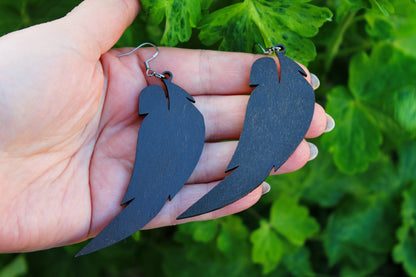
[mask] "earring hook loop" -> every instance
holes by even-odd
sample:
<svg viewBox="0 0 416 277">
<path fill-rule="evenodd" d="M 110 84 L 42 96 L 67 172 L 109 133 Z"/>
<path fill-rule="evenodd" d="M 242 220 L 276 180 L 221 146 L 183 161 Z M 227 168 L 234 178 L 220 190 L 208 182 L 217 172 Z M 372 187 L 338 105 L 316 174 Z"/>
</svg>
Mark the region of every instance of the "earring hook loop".
<svg viewBox="0 0 416 277">
<path fill-rule="evenodd" d="M 150 61 L 151 61 L 156 58 L 159 53 L 159 50 L 157 46 L 152 43 L 148 42 L 144 42 L 132 50 L 127 53 L 117 55 L 117 57 L 121 57 L 126 56 L 131 54 L 140 48 L 146 45 L 149 45 L 155 48 L 156 50 L 152 57 L 151 57 L 147 60 L 144 62 L 146 69 L 146 75 L 150 77 L 154 76 L 162 79 L 166 78 L 166 76 L 155 71 L 150 68 Z"/>
<path fill-rule="evenodd" d="M 275 45 L 277 46 L 272 46 L 265 49 L 264 49 L 260 43 L 257 43 L 257 46 L 262 50 L 265 55 L 271 55 L 279 53 L 282 53 L 284 55 L 286 53 L 286 49 L 285 45 L 281 44 Z"/>
</svg>

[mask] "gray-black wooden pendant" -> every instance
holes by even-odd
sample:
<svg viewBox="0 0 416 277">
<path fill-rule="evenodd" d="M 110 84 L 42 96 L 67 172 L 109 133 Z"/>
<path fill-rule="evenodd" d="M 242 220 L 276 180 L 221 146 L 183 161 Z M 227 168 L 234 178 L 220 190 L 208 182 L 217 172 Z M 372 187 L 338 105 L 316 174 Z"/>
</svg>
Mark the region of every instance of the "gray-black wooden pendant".
<svg viewBox="0 0 416 277">
<path fill-rule="evenodd" d="M 194 169 L 201 155 L 205 139 L 205 128 L 203 116 L 195 106 L 193 97 L 180 87 L 172 83 L 173 75 L 169 72 L 165 72 L 163 76 L 170 76 L 170 79 L 162 79 L 166 87 L 168 98 L 167 100 L 163 87 L 156 85 L 147 86 L 141 93 L 139 100 L 139 113 L 144 118 L 139 130 L 134 168 L 129 185 L 121 204 L 126 206 L 121 213 L 117 216 L 93 239 L 76 255 L 84 255 L 101 249 L 111 245 L 131 235 L 143 227 L 157 215 L 167 201 L 172 199 L 187 181 Z"/>
<path fill-rule="evenodd" d="M 231 173 L 222 181 L 192 206 L 178 217 L 178 219 L 190 217 L 209 212 L 223 207 L 243 197 L 252 191 L 262 183 L 270 173 L 272 169 L 277 170 L 289 157 L 293 153 L 304 137 L 310 125 L 314 111 L 315 100 L 313 88 L 305 79 L 306 74 L 300 66 L 282 53 L 276 52 L 280 65 L 280 72 L 273 58 L 267 57 L 261 58 L 255 61 L 251 68 L 250 85 L 255 87 L 249 99 L 243 128 L 237 148 L 226 170 Z"/>
</svg>

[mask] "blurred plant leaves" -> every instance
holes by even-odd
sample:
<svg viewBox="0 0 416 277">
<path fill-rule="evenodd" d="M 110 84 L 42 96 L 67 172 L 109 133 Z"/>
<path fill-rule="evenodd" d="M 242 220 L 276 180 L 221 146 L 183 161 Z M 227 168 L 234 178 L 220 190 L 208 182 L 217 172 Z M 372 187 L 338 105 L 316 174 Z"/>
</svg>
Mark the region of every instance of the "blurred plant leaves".
<svg viewBox="0 0 416 277">
<path fill-rule="evenodd" d="M 402 146 L 399 150 L 399 164 L 398 162 L 399 170 L 399 175 L 403 183 L 407 183 L 409 182 L 416 181 L 416 142 L 412 141 Z"/>
<path fill-rule="evenodd" d="M 367 170 L 369 163 L 375 161 L 380 155 L 380 146 L 382 142 L 382 135 L 375 119 L 365 106 L 359 102 L 354 100 L 344 87 L 337 87 L 328 94 L 328 102 L 326 108 L 328 113 L 334 118 L 337 123 L 337 128 L 323 138 L 323 144 L 327 146 L 329 151 L 333 153 L 335 163 L 339 169 L 343 172 L 351 174 Z"/>
<path fill-rule="evenodd" d="M 326 21 L 331 20 L 332 14 L 329 9 L 318 7 L 314 5 L 305 3 L 310 1 L 276 1 L 254 0 L 246 0 L 243 2 L 225 7 L 212 13 L 203 19 L 201 23 L 201 32 L 199 36 L 203 43 L 210 45 L 220 41 L 219 49 L 233 51 L 253 52 L 253 48 L 256 43 L 260 43 L 267 47 L 281 43 L 285 44 L 288 50 L 288 55 L 302 63 L 306 63 L 314 58 L 316 54 L 314 45 L 311 41 L 305 38 L 314 36 L 318 33 L 319 27 Z"/>
<path fill-rule="evenodd" d="M 394 3 L 396 12 L 386 19 L 393 24 L 395 31 L 391 38 L 395 47 L 401 50 L 405 53 L 414 57 L 416 57 L 416 51 L 415 47 L 416 43 L 416 18 L 413 16 L 416 12 L 416 2 L 409 0 L 395 0 Z"/>
<path fill-rule="evenodd" d="M 137 242 L 140 240 L 141 235 L 140 231 L 135 232 L 132 236 L 131 236 L 134 241 Z"/>
<path fill-rule="evenodd" d="M 21 254 L 17 256 L 16 257 L 12 262 L 8 264 L 0 270 L 0 277 L 16 277 L 24 275 L 27 273 L 28 269 L 27 263 L 24 255 L 22 254 Z"/>
<path fill-rule="evenodd" d="M 218 249 L 231 259 L 239 254 L 244 249 L 248 247 L 248 240 L 249 232 L 247 228 L 243 223 L 241 217 L 232 216 L 224 218 L 221 222 L 221 230 L 218 236 L 217 241 L 217 245 Z"/>
<path fill-rule="evenodd" d="M 367 22 L 366 29 L 367 33 L 371 36 L 380 39 L 389 38 L 394 36 L 396 30 L 395 27 L 391 21 L 390 19 L 385 16 L 373 11 L 367 11 L 364 16 Z"/>
<path fill-rule="evenodd" d="M 412 133 L 416 131 L 414 117 L 416 110 L 415 94 L 416 82 L 415 76 L 416 72 L 416 60 L 404 54 L 389 44 L 376 44 L 370 56 L 362 52 L 357 54 L 352 58 L 349 71 L 350 77 L 348 85 L 349 91 L 343 87 L 338 87 L 329 92 L 328 96 L 327 112 L 331 114 L 339 124 L 335 130 L 323 138 L 323 142 L 334 155 L 335 163 L 341 171 L 351 174 L 365 171 L 370 163 L 378 159 L 383 138 L 382 128 L 377 119 L 386 116 L 396 121 L 406 131 Z"/>
<path fill-rule="evenodd" d="M 369 196 L 364 199 L 352 199 L 341 206 L 335 213 L 330 216 L 328 225 L 325 231 L 326 235 L 324 239 L 325 249 L 331 266 L 341 262 L 343 275 L 361 276 L 372 272 L 386 260 L 389 252 L 394 243 L 394 232 L 396 228 L 397 216 L 394 212 L 394 206 L 390 203 L 376 196 Z"/>
<path fill-rule="evenodd" d="M 196 222 L 179 226 L 178 232 L 175 233 L 175 240 L 181 244 L 175 245 L 163 246 L 161 250 L 164 256 L 163 265 L 166 276 L 199 276 L 203 277 L 220 276 L 243 277 L 255 276 L 258 271 L 251 261 L 249 233 L 247 228 L 239 216 L 230 216 L 216 220 L 205 222 Z M 216 229 L 214 239 L 211 236 L 213 232 L 209 232 L 210 239 L 200 239 L 190 240 L 193 230 L 199 230 L 205 227 Z M 206 224 L 209 222 L 215 222 L 215 228 Z M 195 231 L 197 232 L 204 233 L 203 231 Z"/>
<path fill-rule="evenodd" d="M 407 56 L 400 51 L 396 49 L 389 44 L 378 44 L 374 47 L 370 56 L 362 52 L 354 56 L 351 62 L 349 72 L 350 72 L 349 89 L 357 100 L 373 105 L 383 105 L 387 110 L 391 107 L 390 102 L 397 91 L 405 86 L 409 86 L 416 85 L 416 79 L 414 77 L 416 73 L 416 67 L 415 60 Z"/>
<path fill-rule="evenodd" d="M 347 0 L 350 4 L 356 7 L 363 8 L 371 9 L 375 11 L 377 11 L 385 16 L 386 16 L 394 12 L 394 7 L 390 0 Z"/>
<path fill-rule="evenodd" d="M 401 88 L 396 92 L 393 100 L 394 106 L 394 117 L 401 126 L 408 131 L 412 133 L 416 133 L 416 85 L 412 86 L 408 86 Z"/>
<path fill-rule="evenodd" d="M 283 249 L 281 241 L 271 227 L 265 220 L 260 222 L 260 228 L 251 233 L 251 241 L 253 245 L 252 256 L 253 262 L 263 264 L 263 274 L 267 274 L 276 268 L 279 263 L 283 253 Z"/>
<path fill-rule="evenodd" d="M 314 271 L 310 262 L 310 253 L 307 247 L 301 247 L 294 253 L 286 253 L 288 254 L 283 257 L 283 263 L 289 272 L 294 276 L 302 276 L 307 277 L 316 276 L 316 273 Z"/>
<path fill-rule="evenodd" d="M 180 42 L 184 42 L 190 39 L 192 32 L 192 28 L 196 27 L 201 17 L 201 4 L 200 0 L 195 1 L 193 0 L 166 0 L 162 1 L 154 0 L 142 0 L 141 3 L 145 12 L 148 14 L 149 24 L 159 25 L 165 17 L 166 19 L 164 31 L 159 44 L 170 46 L 175 46 Z M 209 5 L 209 3 L 205 3 L 205 5 Z"/>
<path fill-rule="evenodd" d="M 297 199 L 283 195 L 275 201 L 271 208 L 270 223 L 279 233 L 285 237 L 292 243 L 297 246 L 301 246 L 305 243 L 306 239 L 311 237 L 319 231 L 319 225 L 313 217 L 309 216 L 309 212 L 307 208 L 303 206 L 300 206 Z"/>
<path fill-rule="evenodd" d="M 394 248 L 393 255 L 394 260 L 399 263 L 402 263 L 408 273 L 412 276 L 416 276 L 416 181 L 410 189 L 403 192 L 403 196 L 404 200 L 401 211 L 402 223 L 401 227 L 397 231 L 396 235 L 399 242 Z"/>
<path fill-rule="evenodd" d="M 416 276 L 416 196 L 416 31 L 416 3 L 410 0 L 388 0 L 281 1 L 273 0 L 215 1 L 143 0 L 140 15 L 119 40 L 117 46 L 135 46 L 145 41 L 188 48 L 205 48 L 235 51 L 253 52 L 253 45 L 258 42 L 266 46 L 278 43 L 286 43 L 288 56 L 306 64 L 317 56 L 310 69 L 321 78 L 321 87 L 316 93 L 317 100 L 336 121 L 336 129 L 313 141 L 320 150 L 318 157 L 297 172 L 269 177 L 272 190 L 247 212 L 211 221 L 189 223 L 178 227 L 143 231 L 111 248 L 77 259 L 72 258 L 82 246 L 77 245 L 20 255 L 11 254 L 0 256 L 0 277 L 21 275 L 36 276 L 190 276 L 210 277 L 215 276 L 239 277 L 266 276 Z M 64 16 L 81 0 L 64 0 L 52 3 L 44 0 L 2 0 L 0 4 L 0 35 Z M 329 71 L 323 71 L 321 65 L 329 58 L 326 49 L 333 50 Z M 336 15 L 334 21 L 329 22 L 333 11 Z M 333 47 L 333 42 L 339 43 L 339 47 Z"/>
<path fill-rule="evenodd" d="M 192 236 L 195 241 L 202 242 L 207 242 L 212 241 L 215 237 L 217 233 L 218 229 L 218 221 L 214 220 L 209 221 L 197 222 L 192 222 L 188 224 L 182 225 L 180 226 L 181 232 L 186 233 Z"/>
<path fill-rule="evenodd" d="M 11 1 L 5 0 L 0 2 L 0 36 L 10 32 L 30 26 L 59 18 L 66 15 L 70 10 L 81 2 L 81 0 L 67 0 L 54 2 L 54 5 L 50 5 L 50 2 L 46 0 L 21 0 Z"/>
</svg>

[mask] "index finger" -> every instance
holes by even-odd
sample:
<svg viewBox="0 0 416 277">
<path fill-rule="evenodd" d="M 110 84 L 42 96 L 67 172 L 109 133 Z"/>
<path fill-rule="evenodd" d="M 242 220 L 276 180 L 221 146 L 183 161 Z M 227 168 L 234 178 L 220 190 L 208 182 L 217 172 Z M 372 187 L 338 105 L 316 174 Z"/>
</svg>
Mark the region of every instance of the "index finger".
<svg viewBox="0 0 416 277">
<path fill-rule="evenodd" d="M 259 55 L 244 53 L 226 52 L 207 50 L 195 50 L 175 48 L 160 47 L 158 56 L 150 62 L 151 69 L 162 74 L 165 71 L 170 71 L 173 76 L 173 82 L 181 87 L 193 95 L 224 95 L 247 94 L 252 90 L 249 85 L 250 71 L 252 63 L 264 55 Z M 144 61 L 148 60 L 155 52 L 155 48 L 140 48 L 135 53 L 144 69 Z M 309 83 L 311 79 L 309 71 L 301 65 L 307 74 L 306 78 Z M 120 53 L 125 53 L 129 51 L 124 49 L 115 50 Z M 276 57 L 274 57 L 278 66 L 279 64 Z"/>
</svg>

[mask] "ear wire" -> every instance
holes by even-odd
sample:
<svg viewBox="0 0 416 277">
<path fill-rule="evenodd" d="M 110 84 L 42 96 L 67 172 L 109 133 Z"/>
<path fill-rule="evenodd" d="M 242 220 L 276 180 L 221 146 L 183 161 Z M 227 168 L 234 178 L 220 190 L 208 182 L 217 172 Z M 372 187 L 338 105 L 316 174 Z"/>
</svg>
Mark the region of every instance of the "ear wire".
<svg viewBox="0 0 416 277">
<path fill-rule="evenodd" d="M 155 48 L 156 50 L 152 57 L 151 57 L 147 60 L 144 62 L 146 69 L 146 75 L 150 77 L 154 76 L 162 79 L 166 78 L 166 76 L 155 71 L 150 68 L 150 61 L 156 58 L 159 53 L 159 50 L 157 46 L 152 43 L 148 42 L 146 42 L 141 44 L 132 50 L 130 52 L 118 55 L 117 57 L 121 57 L 126 56 L 131 54 L 140 48 L 146 45 L 149 45 Z"/>
</svg>

